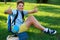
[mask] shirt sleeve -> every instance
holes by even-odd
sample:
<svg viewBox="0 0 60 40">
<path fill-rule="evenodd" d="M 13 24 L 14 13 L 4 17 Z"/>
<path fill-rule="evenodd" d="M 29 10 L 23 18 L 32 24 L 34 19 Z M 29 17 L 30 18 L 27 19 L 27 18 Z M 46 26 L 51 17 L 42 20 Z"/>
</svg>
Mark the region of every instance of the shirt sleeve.
<svg viewBox="0 0 60 40">
<path fill-rule="evenodd" d="M 26 10 L 23 11 L 25 16 L 26 15 L 28 14 L 28 11 Z"/>
<path fill-rule="evenodd" d="M 12 10 L 12 15 L 16 15 L 17 11 L 16 10 Z"/>
</svg>

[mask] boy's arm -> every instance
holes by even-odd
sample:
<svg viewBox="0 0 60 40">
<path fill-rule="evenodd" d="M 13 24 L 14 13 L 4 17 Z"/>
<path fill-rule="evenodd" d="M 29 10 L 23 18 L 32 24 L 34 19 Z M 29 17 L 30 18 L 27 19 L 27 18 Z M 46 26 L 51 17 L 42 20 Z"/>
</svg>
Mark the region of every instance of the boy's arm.
<svg viewBox="0 0 60 40">
<path fill-rule="evenodd" d="M 8 9 L 3 12 L 6 14 L 12 14 L 12 10 L 10 6 Z"/>
<path fill-rule="evenodd" d="M 29 10 L 28 12 L 29 14 L 36 13 L 38 10 L 36 6 L 33 10 Z"/>
</svg>

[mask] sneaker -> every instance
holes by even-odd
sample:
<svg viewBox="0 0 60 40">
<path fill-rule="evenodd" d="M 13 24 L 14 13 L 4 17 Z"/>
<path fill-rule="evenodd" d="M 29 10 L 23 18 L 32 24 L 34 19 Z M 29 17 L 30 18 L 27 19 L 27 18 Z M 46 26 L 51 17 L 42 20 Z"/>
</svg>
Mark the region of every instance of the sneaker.
<svg viewBox="0 0 60 40">
<path fill-rule="evenodd" d="M 55 30 L 53 30 L 46 28 L 48 30 L 43 32 L 45 33 L 52 34 L 56 34 L 58 32 Z"/>
</svg>

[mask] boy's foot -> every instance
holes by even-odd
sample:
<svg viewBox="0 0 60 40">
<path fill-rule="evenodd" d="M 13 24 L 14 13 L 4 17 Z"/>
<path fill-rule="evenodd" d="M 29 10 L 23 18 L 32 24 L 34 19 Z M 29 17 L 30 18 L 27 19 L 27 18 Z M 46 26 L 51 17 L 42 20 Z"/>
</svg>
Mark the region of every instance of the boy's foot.
<svg viewBox="0 0 60 40">
<path fill-rule="evenodd" d="M 52 30 L 47 28 L 44 30 L 44 33 L 52 34 L 56 34 L 57 31 L 56 30 Z"/>
</svg>

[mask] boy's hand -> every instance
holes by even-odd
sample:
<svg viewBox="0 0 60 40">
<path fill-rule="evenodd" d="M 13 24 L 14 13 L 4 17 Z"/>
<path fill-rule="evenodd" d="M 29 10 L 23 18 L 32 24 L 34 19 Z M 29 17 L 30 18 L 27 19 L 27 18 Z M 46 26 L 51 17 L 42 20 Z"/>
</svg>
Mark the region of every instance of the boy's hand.
<svg viewBox="0 0 60 40">
<path fill-rule="evenodd" d="M 11 14 L 12 12 L 11 5 L 5 12 L 5 14 Z"/>
<path fill-rule="evenodd" d="M 33 11 L 36 12 L 38 11 L 37 7 L 38 6 L 34 7 Z"/>
<path fill-rule="evenodd" d="M 29 14 L 36 13 L 38 11 L 37 7 L 37 6 L 33 8 L 35 9 L 28 11 Z"/>
</svg>

